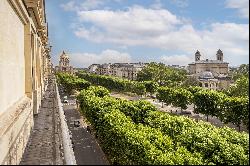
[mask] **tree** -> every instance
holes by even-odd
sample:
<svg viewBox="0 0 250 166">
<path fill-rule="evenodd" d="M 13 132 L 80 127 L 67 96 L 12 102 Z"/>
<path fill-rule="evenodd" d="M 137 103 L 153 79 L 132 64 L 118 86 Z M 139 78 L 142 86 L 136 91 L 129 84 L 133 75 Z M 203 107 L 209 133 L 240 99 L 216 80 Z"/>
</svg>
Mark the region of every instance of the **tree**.
<svg viewBox="0 0 250 166">
<path fill-rule="evenodd" d="M 150 93 L 150 95 L 151 95 L 157 91 L 157 89 L 159 86 L 157 82 L 149 81 L 145 81 L 143 82 L 146 89 L 146 92 Z"/>
<path fill-rule="evenodd" d="M 249 78 L 249 64 L 243 64 L 241 65 L 240 66 L 240 67 L 231 73 L 232 75 L 233 80 L 235 81 L 240 78 L 244 76 Z"/>
<path fill-rule="evenodd" d="M 182 82 L 182 86 L 184 87 L 195 86 L 199 86 L 199 81 L 194 77 L 187 77 L 187 79 Z"/>
<path fill-rule="evenodd" d="M 194 96 L 193 100 L 195 105 L 196 105 L 195 112 L 205 114 L 207 117 L 207 122 L 208 120 L 208 115 L 215 116 L 219 115 L 221 108 L 220 110 L 220 105 L 222 101 L 223 98 L 225 98 L 225 94 L 221 93 L 211 90 L 201 90 L 195 93 L 194 92 Z"/>
<path fill-rule="evenodd" d="M 236 96 L 240 97 L 241 96 L 245 97 L 249 96 L 249 77 L 243 76 L 241 78 L 237 79 L 237 81 L 227 89 L 226 93 L 231 96 Z"/>
<path fill-rule="evenodd" d="M 146 89 L 143 83 L 139 82 L 134 82 L 133 85 L 133 92 L 137 94 L 137 95 L 141 95 L 141 96 L 146 93 Z"/>
<path fill-rule="evenodd" d="M 182 112 L 183 109 L 187 109 L 187 105 L 190 104 L 191 99 L 192 97 L 192 93 L 185 89 L 181 88 L 176 88 L 178 89 L 174 89 L 172 95 L 173 93 L 172 98 L 172 102 L 173 106 L 178 107 L 182 108 L 181 109 Z"/>
<path fill-rule="evenodd" d="M 222 104 L 223 110 L 221 111 L 222 113 L 223 114 L 219 116 L 222 122 L 223 121 L 225 123 L 231 122 L 239 127 L 239 132 L 240 130 L 240 126 L 243 121 L 247 119 L 248 119 L 249 112 L 248 114 L 249 101 L 248 98 L 238 97 L 226 97 L 225 99 L 224 97 Z"/>
<path fill-rule="evenodd" d="M 163 106 L 163 102 L 167 104 L 165 105 L 169 105 L 173 103 L 173 88 L 164 87 L 160 87 L 157 92 L 156 98 L 160 101 L 162 102 L 162 108 Z"/>
<path fill-rule="evenodd" d="M 137 80 L 140 81 L 152 81 L 156 82 L 161 86 L 172 86 L 178 85 L 178 82 L 181 82 L 186 79 L 186 74 L 187 74 L 185 70 L 181 69 L 172 68 L 164 65 L 163 63 L 158 63 L 152 62 L 142 69 L 137 75 Z"/>
</svg>

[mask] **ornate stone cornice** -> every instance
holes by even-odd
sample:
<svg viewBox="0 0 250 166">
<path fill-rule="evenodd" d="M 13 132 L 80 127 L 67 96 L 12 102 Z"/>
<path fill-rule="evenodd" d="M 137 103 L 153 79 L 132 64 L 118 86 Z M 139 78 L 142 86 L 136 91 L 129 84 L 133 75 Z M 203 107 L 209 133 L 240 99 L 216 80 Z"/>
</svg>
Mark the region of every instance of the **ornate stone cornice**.
<svg viewBox="0 0 250 166">
<path fill-rule="evenodd" d="M 45 12 L 45 4 L 44 6 L 45 1 L 43 0 L 23 0 L 24 3 L 29 13 L 31 18 L 35 24 L 36 28 L 38 32 L 39 38 L 40 36 L 43 44 L 43 45 L 47 45 L 48 38 L 47 29 L 46 16 L 44 10 Z"/>
<path fill-rule="evenodd" d="M 43 26 L 44 20 L 44 15 L 42 15 L 42 11 L 41 13 L 42 9 L 40 3 L 41 0 L 25 0 L 22 2 L 24 2 L 32 18 L 32 20 L 39 26 L 36 28 L 41 28 L 39 27 Z"/>
<path fill-rule="evenodd" d="M 29 15 L 23 3 L 21 2 L 23 1 L 12 0 L 8 0 L 8 2 L 9 2 L 11 6 L 14 10 L 20 19 L 23 23 L 25 26 L 29 21 Z"/>
</svg>

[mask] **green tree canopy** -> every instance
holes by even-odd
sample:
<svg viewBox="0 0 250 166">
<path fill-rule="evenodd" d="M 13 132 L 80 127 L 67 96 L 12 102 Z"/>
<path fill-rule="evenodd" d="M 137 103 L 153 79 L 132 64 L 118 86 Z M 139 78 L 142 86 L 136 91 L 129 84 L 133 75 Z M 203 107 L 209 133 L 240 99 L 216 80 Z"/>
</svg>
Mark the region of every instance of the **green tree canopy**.
<svg viewBox="0 0 250 166">
<path fill-rule="evenodd" d="M 235 81 L 240 78 L 244 76 L 249 78 L 249 64 L 244 64 L 240 65 L 240 67 L 231 73 L 233 80 Z"/>
<path fill-rule="evenodd" d="M 237 81 L 227 89 L 226 93 L 230 96 L 238 96 L 238 97 L 242 96 L 244 97 L 249 96 L 249 77 L 243 76 L 241 78 L 237 79 Z"/>
<path fill-rule="evenodd" d="M 178 69 L 169 67 L 162 63 L 158 63 L 152 62 L 145 67 L 138 73 L 137 78 L 138 81 L 153 81 L 159 83 L 160 85 L 173 86 L 178 84 L 174 84 L 172 83 L 179 82 L 180 82 L 186 79 L 186 71 L 182 69 Z"/>
</svg>

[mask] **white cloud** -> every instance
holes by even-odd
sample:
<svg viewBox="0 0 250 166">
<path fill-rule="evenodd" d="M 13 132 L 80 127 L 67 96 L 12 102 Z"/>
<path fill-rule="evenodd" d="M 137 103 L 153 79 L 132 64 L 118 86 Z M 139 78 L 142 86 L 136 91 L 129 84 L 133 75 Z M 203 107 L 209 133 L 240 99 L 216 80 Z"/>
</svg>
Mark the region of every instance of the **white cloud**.
<svg viewBox="0 0 250 166">
<path fill-rule="evenodd" d="M 124 53 L 114 50 L 108 49 L 103 51 L 99 54 L 89 53 L 75 53 L 69 54 L 71 63 L 74 67 L 87 67 L 91 65 L 92 64 L 97 63 L 101 64 L 106 63 L 118 63 L 122 62 L 127 63 L 131 62 L 131 57 L 128 53 Z"/>
<path fill-rule="evenodd" d="M 249 55 L 249 25 L 247 24 L 224 23 L 223 23 L 215 23 L 211 25 L 211 30 L 206 30 L 201 33 L 202 39 L 202 45 L 199 49 L 205 53 L 206 54 L 206 58 L 215 58 L 216 50 L 220 48 L 221 49 L 222 49 L 225 55 L 225 60 L 229 62 L 235 62 L 234 60 L 242 59 L 244 57 L 248 57 Z"/>
<path fill-rule="evenodd" d="M 143 46 L 162 49 L 169 51 L 177 51 L 192 57 L 196 50 L 199 49 L 202 53 L 204 58 L 214 59 L 217 49 L 222 49 L 225 55 L 225 60 L 231 63 L 240 62 L 239 59 L 249 59 L 249 24 L 225 23 L 215 23 L 209 24 L 201 30 L 195 29 L 191 21 L 187 21 L 187 19 L 178 17 L 167 10 L 162 8 L 161 0 L 155 0 L 155 2 L 149 9 L 141 6 L 133 6 L 124 10 L 98 9 L 97 8 L 104 5 L 107 2 L 122 2 L 123 0 L 72 0 L 66 4 L 61 4 L 65 11 L 76 11 L 79 20 L 73 28 L 76 36 L 97 43 L 110 43 L 126 48 L 129 46 Z M 226 0 L 226 7 L 238 9 L 243 18 L 249 18 L 248 0 Z M 174 3 L 180 7 L 186 7 L 188 4 L 188 0 L 171 0 L 171 3 Z"/>
<path fill-rule="evenodd" d="M 82 26 L 78 28 L 75 33 L 78 37 L 82 37 L 92 41 L 99 42 L 103 42 L 103 41 L 122 44 L 125 45 L 143 45 L 150 40 L 154 39 L 161 38 L 162 34 L 166 34 L 174 30 L 176 25 L 177 26 L 183 22 L 167 10 L 160 10 L 146 9 L 142 7 L 138 6 L 134 6 L 125 11 L 96 10 L 88 11 L 82 11 L 78 13 L 80 20 L 84 23 L 91 23 L 94 25 L 89 30 Z M 95 38 L 91 37 L 94 33 Z M 148 45 L 152 45 L 149 42 Z"/>
<path fill-rule="evenodd" d="M 237 9 L 239 12 L 239 16 L 243 18 L 249 19 L 249 0 L 227 0 L 226 3 L 226 7 L 229 8 Z"/>
<path fill-rule="evenodd" d="M 161 62 L 162 62 L 168 65 L 179 65 L 186 66 L 193 61 L 193 57 L 186 55 L 176 55 L 166 56 L 167 55 L 160 57 Z"/>
<path fill-rule="evenodd" d="M 165 9 L 149 9 L 139 6 L 134 6 L 124 10 L 118 10 L 114 11 L 110 10 L 101 10 L 81 11 L 77 13 L 81 21 L 80 23 L 82 26 L 78 27 L 75 31 L 76 36 L 86 39 L 93 42 L 102 43 L 110 43 L 119 44 L 123 46 L 144 46 L 180 52 L 193 56 L 194 52 L 198 49 L 204 54 L 204 58 L 214 59 L 216 52 L 219 48 L 222 49 L 225 54 L 225 59 L 232 63 L 240 57 L 247 57 L 249 54 L 249 30 L 248 32 L 249 24 L 223 23 L 212 23 L 202 30 L 195 29 L 191 23 L 182 18 L 180 18 Z M 84 27 L 84 23 L 91 23 L 92 27 L 88 28 Z"/>
</svg>

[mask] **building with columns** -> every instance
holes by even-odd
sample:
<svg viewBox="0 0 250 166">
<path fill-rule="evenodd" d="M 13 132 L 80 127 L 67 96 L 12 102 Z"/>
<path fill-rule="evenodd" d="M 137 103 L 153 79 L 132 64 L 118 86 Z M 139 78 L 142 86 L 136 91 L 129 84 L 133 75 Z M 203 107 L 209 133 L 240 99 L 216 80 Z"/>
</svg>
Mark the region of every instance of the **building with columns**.
<svg viewBox="0 0 250 166">
<path fill-rule="evenodd" d="M 7 165 L 19 164 L 23 153 L 30 135 L 31 130 L 33 126 L 33 117 L 39 113 L 39 109 L 44 92 L 46 90 L 48 78 L 51 70 L 50 53 L 50 48 L 48 45 L 48 25 L 46 21 L 45 6 L 45 0 L 0 0 L 0 66 L 0 145 L 0 164 Z"/>
<path fill-rule="evenodd" d="M 72 66 L 70 66 L 70 62 L 69 57 L 65 52 L 64 50 L 60 56 L 59 62 L 59 66 L 56 66 L 55 69 L 56 72 L 65 72 L 70 74 L 74 74 L 74 70 Z"/>
<path fill-rule="evenodd" d="M 199 80 L 200 84 L 200 86 L 208 89 L 212 89 L 216 90 L 223 89 L 227 88 L 230 84 L 232 79 L 228 76 L 229 72 L 229 63 L 223 61 L 224 56 L 223 52 L 219 49 L 216 54 L 216 60 L 211 60 L 207 59 L 205 60 L 201 60 L 201 54 L 198 50 L 195 54 L 195 62 L 189 64 L 188 69 L 190 76 L 194 77 Z"/>
</svg>

